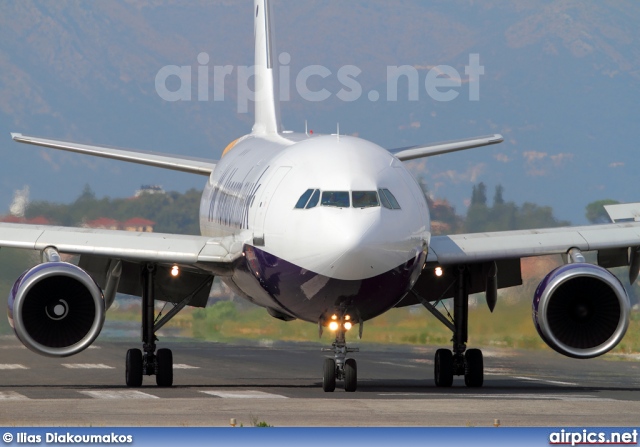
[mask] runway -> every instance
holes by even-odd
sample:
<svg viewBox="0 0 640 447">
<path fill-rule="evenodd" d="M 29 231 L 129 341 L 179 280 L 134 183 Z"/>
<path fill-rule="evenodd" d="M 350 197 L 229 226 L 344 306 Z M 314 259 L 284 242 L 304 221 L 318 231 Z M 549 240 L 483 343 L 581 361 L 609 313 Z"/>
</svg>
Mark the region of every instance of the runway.
<svg viewBox="0 0 640 447">
<path fill-rule="evenodd" d="M 320 349 L 329 344 L 326 334 L 322 342 L 304 343 L 262 341 L 258 342 L 211 343 L 163 336 L 157 346 L 172 348 L 174 356 L 174 387 L 166 389 L 156 387 L 154 377 L 145 377 L 142 388 L 130 389 L 124 386 L 124 360 L 126 349 L 140 346 L 135 333 L 118 331 L 119 323 L 109 323 L 92 348 L 74 357 L 58 359 L 41 357 L 24 348 L 13 335 L 0 338 L 0 425 L 108 426 L 228 426 L 231 418 L 246 426 L 260 420 L 275 426 L 491 426 L 497 418 L 501 426 L 635 426 L 640 412 L 640 362 L 636 360 L 597 359 L 588 361 L 569 359 L 550 351 L 525 351 L 485 348 L 485 386 L 480 389 L 466 389 L 462 377 L 456 378 L 451 389 L 436 388 L 433 381 L 433 355 L 437 347 L 352 344 L 362 350 L 353 356 L 358 360 L 358 391 L 348 394 L 338 387 L 334 393 L 324 393 L 321 388 L 322 361 L 325 355 Z"/>
</svg>

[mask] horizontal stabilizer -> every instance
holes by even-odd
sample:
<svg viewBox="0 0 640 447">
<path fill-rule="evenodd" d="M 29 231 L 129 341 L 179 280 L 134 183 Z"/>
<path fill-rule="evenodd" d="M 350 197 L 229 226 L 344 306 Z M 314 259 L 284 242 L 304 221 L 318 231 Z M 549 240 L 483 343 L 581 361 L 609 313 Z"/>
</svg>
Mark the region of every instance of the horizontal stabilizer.
<svg viewBox="0 0 640 447">
<path fill-rule="evenodd" d="M 61 150 L 85 154 L 135 163 L 179 171 L 203 175 L 210 175 L 216 165 L 215 161 L 182 156 L 173 155 L 151 152 L 116 148 L 101 146 L 94 146 L 83 144 L 25 136 L 19 133 L 11 133 L 12 139 L 17 142 Z"/>
<path fill-rule="evenodd" d="M 498 133 L 493 135 L 445 142 L 394 149 L 390 150 L 397 158 L 403 161 L 432 156 L 489 145 L 496 144 L 503 142 L 503 137 Z"/>
</svg>

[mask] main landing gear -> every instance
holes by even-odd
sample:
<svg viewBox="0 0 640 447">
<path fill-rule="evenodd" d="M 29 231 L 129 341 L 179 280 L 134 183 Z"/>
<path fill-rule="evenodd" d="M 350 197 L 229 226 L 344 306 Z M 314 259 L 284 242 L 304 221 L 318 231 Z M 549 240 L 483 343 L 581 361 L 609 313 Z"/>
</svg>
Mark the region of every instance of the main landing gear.
<svg viewBox="0 0 640 447">
<path fill-rule="evenodd" d="M 144 354 L 140 349 L 129 349 L 126 356 L 126 386 L 131 387 L 141 387 L 144 375 L 155 375 L 157 385 L 161 387 L 170 387 L 173 383 L 173 357 L 170 349 L 156 349 L 157 338 L 155 334 L 160 325 L 154 325 L 154 283 L 155 265 L 149 264 L 144 266 L 143 275 L 142 314 L 142 337 Z M 168 314 L 163 321 L 165 322 L 175 314 L 177 310 L 172 314 Z"/>
<path fill-rule="evenodd" d="M 345 336 L 347 329 L 345 329 L 345 323 L 340 323 L 336 332 L 336 337 L 332 347 L 323 349 L 323 351 L 334 352 L 334 358 L 327 358 L 324 360 L 323 375 L 323 390 L 326 392 L 333 392 L 336 387 L 336 380 L 344 380 L 344 388 L 346 392 L 354 392 L 357 388 L 357 364 L 355 359 L 351 358 L 346 358 L 347 354 L 353 352 L 359 352 L 359 348 L 348 348 L 346 344 Z"/>
<path fill-rule="evenodd" d="M 464 375 L 466 387 L 479 387 L 483 385 L 484 369 L 482 352 L 478 349 L 467 349 L 466 345 L 468 338 L 468 280 L 466 267 L 462 266 L 458 268 L 456 291 L 454 297 L 454 311 L 453 324 L 448 320 L 430 303 L 418 296 L 422 304 L 453 332 L 453 350 L 445 349 L 438 349 L 435 354 L 434 365 L 434 375 L 436 387 L 452 387 L 454 375 Z"/>
</svg>

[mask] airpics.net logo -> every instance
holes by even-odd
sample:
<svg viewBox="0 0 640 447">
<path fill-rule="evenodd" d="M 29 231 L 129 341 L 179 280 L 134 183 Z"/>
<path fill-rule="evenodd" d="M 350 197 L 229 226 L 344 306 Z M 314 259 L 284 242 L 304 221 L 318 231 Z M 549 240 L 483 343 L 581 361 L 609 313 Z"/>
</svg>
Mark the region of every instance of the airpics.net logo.
<svg viewBox="0 0 640 447">
<path fill-rule="evenodd" d="M 184 101 L 225 101 L 229 79 L 235 78 L 237 106 L 238 113 L 249 113 L 249 102 L 254 102 L 261 92 L 252 89 L 252 79 L 256 73 L 256 66 L 211 65 L 209 55 L 203 51 L 197 57 L 197 65 L 166 65 L 159 70 L 155 78 L 156 93 L 164 100 L 169 102 Z M 386 95 L 382 95 L 377 89 L 366 92 L 367 100 L 374 102 L 384 99 L 391 102 L 401 100 L 418 101 L 426 95 L 435 101 L 446 102 L 466 97 L 469 101 L 480 101 L 480 77 L 485 74 L 484 66 L 480 64 L 480 55 L 472 52 L 464 69 L 464 78 L 455 67 L 447 65 L 428 67 L 425 75 L 423 67 L 408 65 L 386 67 Z M 278 99 L 281 103 L 292 100 L 292 89 L 304 100 L 312 102 L 320 102 L 335 97 L 344 102 L 358 101 L 365 93 L 361 83 L 358 79 L 364 71 L 354 65 L 345 65 L 334 71 L 322 65 L 310 65 L 303 68 L 296 73 L 292 73 L 290 53 L 282 52 L 278 58 Z M 325 82 L 335 85 L 331 78 L 339 82 L 339 89 L 333 92 L 319 84 Z M 398 94 L 402 86 L 404 93 Z"/>
</svg>

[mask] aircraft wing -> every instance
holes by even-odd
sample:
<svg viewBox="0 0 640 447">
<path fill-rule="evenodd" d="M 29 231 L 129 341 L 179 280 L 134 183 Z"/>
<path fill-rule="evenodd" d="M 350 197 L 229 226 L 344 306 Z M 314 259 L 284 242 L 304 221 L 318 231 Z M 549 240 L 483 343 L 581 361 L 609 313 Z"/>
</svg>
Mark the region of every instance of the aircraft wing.
<svg viewBox="0 0 640 447">
<path fill-rule="evenodd" d="M 623 223 L 530 230 L 524 230 L 439 236 L 432 237 L 427 261 L 445 265 L 482 262 L 555 254 L 565 254 L 572 248 L 577 248 L 582 251 L 611 250 L 640 246 L 640 221 Z"/>
<path fill-rule="evenodd" d="M 179 171 L 209 176 L 215 167 L 216 161 L 190 157 L 135 150 L 114 148 L 103 146 L 97 146 L 26 136 L 19 133 L 11 133 L 12 139 L 17 142 L 61 150 L 85 154 L 135 163 Z"/>
<path fill-rule="evenodd" d="M 498 134 L 488 136 L 478 137 L 460 140 L 443 142 L 426 145 L 420 145 L 388 150 L 402 161 L 412 160 L 417 158 L 428 157 L 441 154 L 496 144 L 503 142 L 503 136 Z"/>
<path fill-rule="evenodd" d="M 109 258 L 137 262 L 172 263 L 183 265 L 210 264 L 216 265 L 229 264 L 242 255 L 242 242 L 233 237 L 215 238 L 197 236 L 134 232 L 110 230 L 0 223 L 0 247 L 28 249 L 41 251 L 48 247 L 56 248 L 60 253 L 77 255 Z"/>
<path fill-rule="evenodd" d="M 485 292 L 487 288 L 487 278 L 495 275 L 497 289 L 521 285 L 523 281 L 520 262 L 522 258 L 547 255 L 567 255 L 570 250 L 575 248 L 582 252 L 597 251 L 597 264 L 605 268 L 628 266 L 631 282 L 635 281 L 640 264 L 636 249 L 640 246 L 640 222 L 625 222 L 600 225 L 464 234 L 432 237 L 426 264 L 411 293 L 398 303 L 396 307 L 412 305 L 425 300 L 430 302 L 452 297 L 455 289 L 450 286 L 456 279 L 457 266 L 464 265 L 468 268 L 470 280 L 468 286 L 469 293 Z"/>
</svg>

